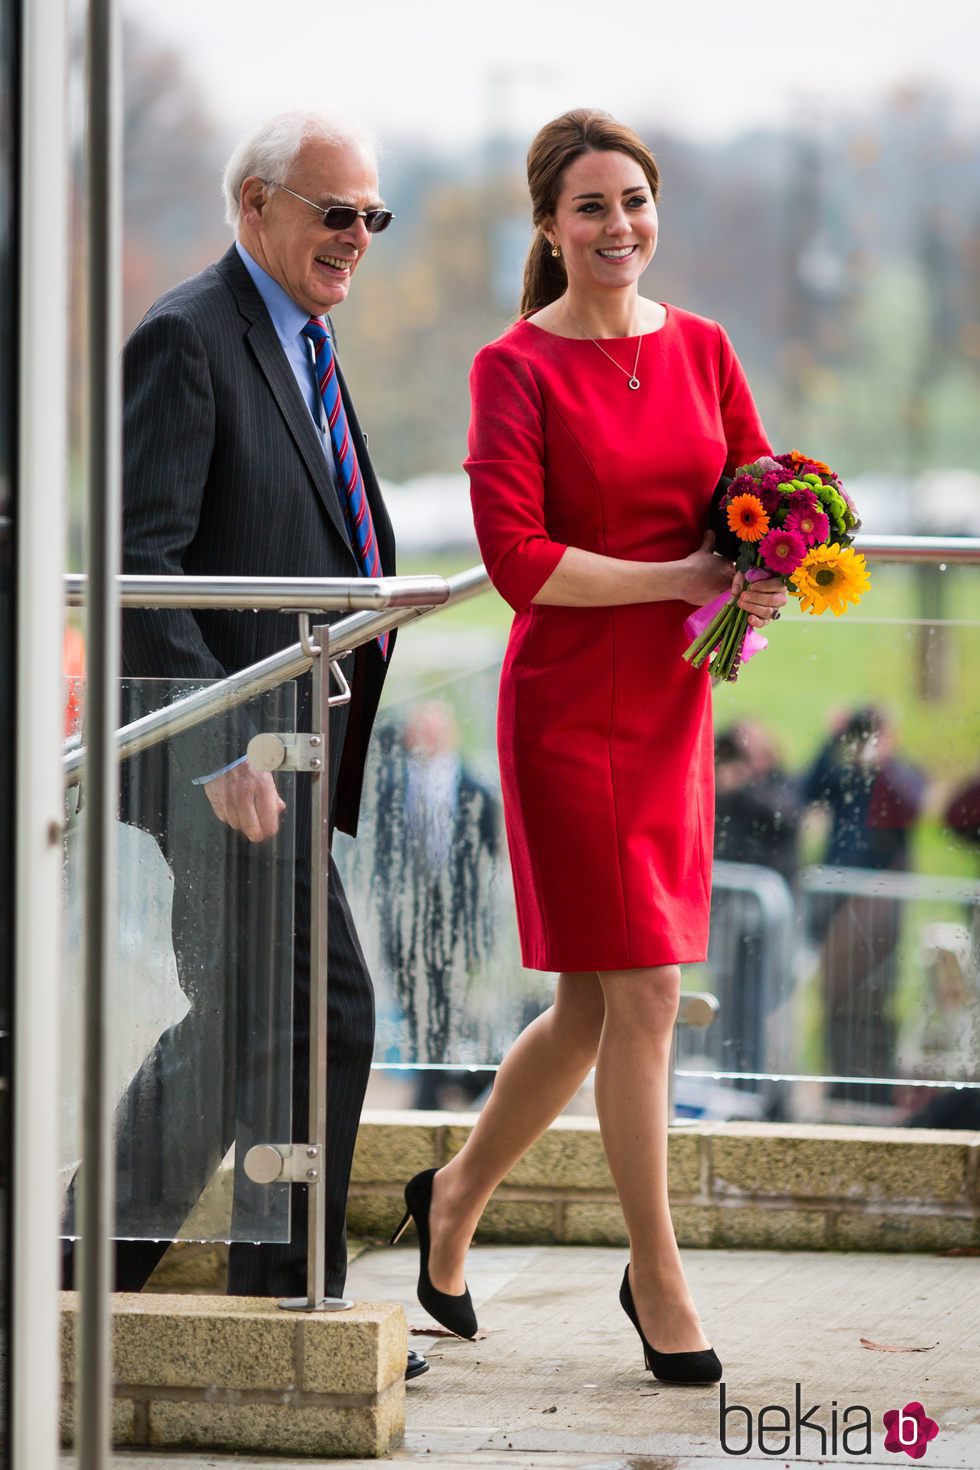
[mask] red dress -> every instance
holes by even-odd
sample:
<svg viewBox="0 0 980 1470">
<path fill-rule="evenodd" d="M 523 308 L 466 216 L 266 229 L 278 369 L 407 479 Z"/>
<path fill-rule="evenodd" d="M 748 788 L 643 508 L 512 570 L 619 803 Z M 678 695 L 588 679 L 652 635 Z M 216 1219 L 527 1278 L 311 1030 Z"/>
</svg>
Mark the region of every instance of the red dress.
<svg viewBox="0 0 980 1470">
<path fill-rule="evenodd" d="M 480 550 L 494 585 L 516 611 L 502 671 L 498 712 L 498 751 L 523 960 L 532 969 L 573 972 L 643 967 L 701 960 L 706 956 L 714 817 L 713 747 L 709 676 L 682 660 L 689 604 L 678 601 L 586 608 L 532 605 L 569 544 L 623 560 L 663 561 L 684 558 L 701 544 L 712 493 L 721 474 L 771 450 L 733 346 L 718 324 L 669 305 L 664 326 L 642 340 L 636 391 L 590 340 L 566 339 L 522 320 L 476 355 L 471 377 L 473 409 L 467 465 Z M 602 343 L 617 362 L 632 370 L 637 338 Z"/>
</svg>

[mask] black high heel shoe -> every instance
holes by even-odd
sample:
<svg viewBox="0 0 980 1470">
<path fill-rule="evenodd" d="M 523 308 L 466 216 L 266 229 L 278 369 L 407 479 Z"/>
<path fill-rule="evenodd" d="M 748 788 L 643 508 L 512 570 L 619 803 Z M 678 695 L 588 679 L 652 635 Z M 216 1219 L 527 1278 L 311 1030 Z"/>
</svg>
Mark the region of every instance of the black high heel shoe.
<svg viewBox="0 0 980 1470">
<path fill-rule="evenodd" d="M 722 1365 L 713 1349 L 686 1352 L 664 1353 L 653 1348 L 646 1339 L 641 1327 L 632 1294 L 627 1264 L 620 1290 L 620 1303 L 639 1335 L 643 1348 L 646 1367 L 661 1381 L 679 1384 L 707 1384 L 719 1381 L 723 1373 Z"/>
<path fill-rule="evenodd" d="M 420 1264 L 417 1293 L 420 1304 L 441 1325 L 463 1338 L 472 1339 L 477 1335 L 478 1325 L 468 1288 L 460 1295 L 443 1293 L 433 1286 L 429 1276 L 428 1263 L 430 1241 L 428 1223 L 431 1205 L 433 1179 L 437 1170 L 433 1168 L 421 1172 L 412 1178 L 405 1187 L 406 1213 L 389 1240 L 388 1245 L 395 1245 L 406 1229 L 410 1220 L 414 1220 L 419 1240 Z"/>
</svg>

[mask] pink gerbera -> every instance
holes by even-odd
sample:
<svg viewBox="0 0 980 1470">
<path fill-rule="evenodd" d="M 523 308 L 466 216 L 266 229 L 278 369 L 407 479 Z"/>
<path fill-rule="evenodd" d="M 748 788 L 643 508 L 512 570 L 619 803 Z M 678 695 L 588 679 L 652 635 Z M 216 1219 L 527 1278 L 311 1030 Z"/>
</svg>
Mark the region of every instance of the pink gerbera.
<svg viewBox="0 0 980 1470">
<path fill-rule="evenodd" d="M 779 575 L 788 576 L 798 568 L 805 558 L 807 548 L 802 537 L 794 530 L 785 525 L 784 528 L 771 530 L 760 543 L 758 548 L 760 561 L 768 568 Z"/>
<path fill-rule="evenodd" d="M 784 523 L 784 529 L 795 533 L 801 537 L 806 547 L 825 543 L 829 534 L 829 519 L 820 509 L 808 510 L 792 511 L 788 514 Z"/>
</svg>

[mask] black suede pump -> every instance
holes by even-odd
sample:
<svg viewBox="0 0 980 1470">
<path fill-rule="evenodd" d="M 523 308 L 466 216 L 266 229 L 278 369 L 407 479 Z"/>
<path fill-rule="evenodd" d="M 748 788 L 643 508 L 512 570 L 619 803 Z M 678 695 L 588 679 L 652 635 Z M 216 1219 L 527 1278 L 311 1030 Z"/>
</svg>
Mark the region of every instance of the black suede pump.
<svg viewBox="0 0 980 1470">
<path fill-rule="evenodd" d="M 686 1352 L 664 1353 L 653 1348 L 646 1339 L 641 1327 L 632 1294 L 627 1263 L 620 1291 L 620 1304 L 638 1333 L 643 1347 L 645 1364 L 658 1380 L 670 1383 L 696 1385 L 715 1383 L 721 1379 L 723 1371 L 721 1363 L 713 1349 Z"/>
<path fill-rule="evenodd" d="M 468 1288 L 460 1295 L 443 1293 L 433 1286 L 429 1276 L 428 1263 L 430 1241 L 428 1224 L 431 1205 L 433 1179 L 437 1170 L 433 1168 L 421 1172 L 412 1178 L 405 1187 L 406 1213 L 389 1240 L 388 1245 L 395 1245 L 406 1229 L 410 1220 L 414 1220 L 419 1240 L 420 1264 L 417 1293 L 420 1304 L 442 1326 L 466 1339 L 473 1339 L 479 1329 Z"/>
</svg>

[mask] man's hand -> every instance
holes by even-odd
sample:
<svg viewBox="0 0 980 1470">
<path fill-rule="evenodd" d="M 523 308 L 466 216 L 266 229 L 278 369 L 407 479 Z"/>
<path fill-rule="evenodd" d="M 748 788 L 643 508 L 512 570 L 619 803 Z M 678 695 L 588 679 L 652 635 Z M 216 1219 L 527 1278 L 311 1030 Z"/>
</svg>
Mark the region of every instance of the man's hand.
<svg viewBox="0 0 980 1470">
<path fill-rule="evenodd" d="M 275 836 L 279 827 L 281 814 L 287 807 L 279 795 L 272 774 L 268 772 L 257 772 L 245 761 L 206 783 L 204 789 L 218 819 L 244 835 L 250 842 L 259 843 Z"/>
</svg>

